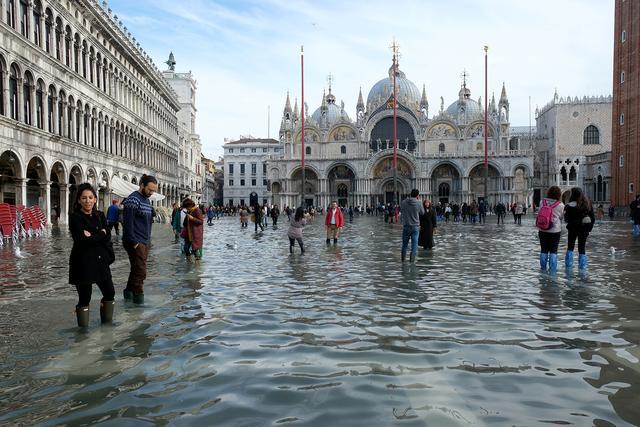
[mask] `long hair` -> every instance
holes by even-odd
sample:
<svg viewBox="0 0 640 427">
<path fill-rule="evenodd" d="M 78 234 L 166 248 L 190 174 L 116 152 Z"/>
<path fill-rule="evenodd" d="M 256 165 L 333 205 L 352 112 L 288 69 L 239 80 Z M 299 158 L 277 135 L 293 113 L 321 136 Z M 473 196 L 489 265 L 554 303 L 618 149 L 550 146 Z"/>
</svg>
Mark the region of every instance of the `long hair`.
<svg viewBox="0 0 640 427">
<path fill-rule="evenodd" d="M 591 211 L 591 203 L 589 199 L 585 196 L 582 190 L 578 187 L 572 187 L 570 194 L 569 202 L 576 202 L 576 206 L 579 210 L 584 211 Z"/>
<path fill-rule="evenodd" d="M 95 213 L 97 209 L 97 203 L 98 199 L 96 191 L 93 186 L 89 183 L 83 183 L 78 186 L 75 198 L 74 205 L 74 212 L 81 212 L 82 208 L 80 202 L 80 198 L 83 192 L 89 190 L 93 195 L 96 201 L 91 212 Z"/>
<path fill-rule="evenodd" d="M 298 207 L 296 210 L 294 217 L 295 222 L 296 221 L 299 221 L 303 219 L 304 215 L 304 210 L 302 207 Z"/>
</svg>

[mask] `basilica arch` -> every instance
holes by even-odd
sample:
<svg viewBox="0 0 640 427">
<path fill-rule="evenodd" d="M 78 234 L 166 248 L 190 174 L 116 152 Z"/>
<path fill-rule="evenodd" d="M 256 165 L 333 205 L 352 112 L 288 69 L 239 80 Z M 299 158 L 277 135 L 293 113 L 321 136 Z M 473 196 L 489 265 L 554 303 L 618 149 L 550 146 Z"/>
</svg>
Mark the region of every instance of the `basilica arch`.
<svg viewBox="0 0 640 427">
<path fill-rule="evenodd" d="M 432 202 L 450 203 L 453 202 L 462 202 L 462 176 L 458 166 L 451 162 L 441 162 L 434 167 L 430 175 Z"/>
<path fill-rule="evenodd" d="M 393 116 L 386 116 L 377 121 L 371 130 L 369 138 L 369 146 L 371 151 L 376 152 L 382 150 L 393 148 L 394 131 Z M 398 116 L 396 120 L 396 130 L 397 146 L 398 150 L 405 150 L 411 152 L 416 151 L 418 142 L 416 136 L 420 132 L 411 123 L 407 118 Z"/>
<path fill-rule="evenodd" d="M 497 202 L 499 198 L 499 193 L 501 192 L 502 174 L 494 164 L 489 163 L 488 168 L 488 175 L 487 194 L 485 194 L 485 168 L 483 163 L 480 163 L 472 168 L 469 173 L 469 194 L 472 199 L 478 200 L 482 199 L 486 200 L 489 204 L 493 204 Z"/>
<path fill-rule="evenodd" d="M 356 190 L 356 175 L 352 167 L 344 163 L 337 163 L 330 167 L 327 174 L 328 190 L 330 198 L 337 201 L 339 206 L 347 206 L 356 204 L 353 199 L 353 195 Z"/>
<path fill-rule="evenodd" d="M 386 155 L 377 158 L 370 169 L 368 176 L 371 176 L 371 190 L 375 199 L 376 204 L 383 202 L 390 203 L 395 201 L 394 194 L 394 182 L 393 177 L 394 173 L 393 164 L 393 157 L 392 153 L 386 153 Z M 402 200 L 411 191 L 416 175 L 416 169 L 415 164 L 403 156 L 397 155 L 397 172 L 398 192 L 397 196 Z"/>
<path fill-rule="evenodd" d="M 319 206 L 319 195 L 320 191 L 319 184 L 319 174 L 313 169 L 308 166 L 305 166 L 305 182 L 303 188 L 303 197 L 305 206 Z M 295 194 L 300 194 L 300 187 L 302 180 L 302 168 L 298 167 L 292 172 L 290 180 L 291 182 L 291 186 L 290 190 Z"/>
</svg>

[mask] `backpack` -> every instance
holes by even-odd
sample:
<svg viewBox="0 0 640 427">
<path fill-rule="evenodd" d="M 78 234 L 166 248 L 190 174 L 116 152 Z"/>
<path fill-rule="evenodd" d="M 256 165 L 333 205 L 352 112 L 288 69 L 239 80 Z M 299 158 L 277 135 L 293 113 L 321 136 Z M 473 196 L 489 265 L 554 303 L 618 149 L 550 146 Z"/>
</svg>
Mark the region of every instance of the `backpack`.
<svg viewBox="0 0 640 427">
<path fill-rule="evenodd" d="M 541 230 L 544 231 L 551 229 L 553 226 L 553 209 L 561 203 L 558 201 L 554 202 L 552 205 L 548 205 L 544 198 L 540 209 L 536 218 L 536 227 Z"/>
</svg>

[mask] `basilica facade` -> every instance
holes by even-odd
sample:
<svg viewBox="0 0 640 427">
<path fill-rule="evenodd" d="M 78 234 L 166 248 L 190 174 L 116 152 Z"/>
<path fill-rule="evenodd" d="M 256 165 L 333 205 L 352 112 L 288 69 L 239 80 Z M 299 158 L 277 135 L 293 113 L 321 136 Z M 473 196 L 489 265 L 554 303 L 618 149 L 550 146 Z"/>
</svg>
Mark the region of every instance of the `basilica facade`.
<svg viewBox="0 0 640 427">
<path fill-rule="evenodd" d="M 271 156 L 268 167 L 270 197 L 274 204 L 295 206 L 300 203 L 302 189 L 301 156 L 302 114 L 305 114 L 305 168 L 304 201 L 305 205 L 326 206 L 334 199 L 341 205 L 373 205 L 394 201 L 393 161 L 393 74 L 396 78 L 397 116 L 397 188 L 401 198 L 409 194 L 412 188 L 417 188 L 422 196 L 436 202 L 466 202 L 483 199 L 492 204 L 499 201 L 531 203 L 534 154 L 530 147 L 523 147 L 510 136 L 509 102 L 504 84 L 497 104 L 494 96 L 490 101 L 488 126 L 489 180 L 486 194 L 484 183 L 484 110 L 481 99 L 473 100 L 465 78 L 454 102 L 445 107 L 442 97 L 437 113 L 430 115 L 425 85 L 421 90 L 396 66 L 392 65 L 387 75 L 371 88 L 365 102 L 360 89 L 356 107 L 356 118 L 349 118 L 342 101 L 338 104 L 330 86 L 323 96 L 321 105 L 311 114 L 305 104 L 300 112 L 296 101 L 292 110 L 289 93 L 286 100 L 279 134 L 281 147 L 277 155 Z"/>
<path fill-rule="evenodd" d="M 188 168 L 200 160 L 199 141 L 192 125 L 195 115 L 195 84 L 191 76 L 177 75 L 169 62 L 170 72 L 163 75 L 140 45 L 104 1 L 88 0 L 65 1 L 31 0 L 0 0 L 0 159 L 0 202 L 30 206 L 39 204 L 50 218 L 53 210 L 62 222 L 66 222 L 76 187 L 83 182 L 90 182 L 99 191 L 99 209 L 105 208 L 113 196 L 112 181 L 115 176 L 135 184 L 143 173 L 155 174 L 159 182 L 159 192 L 167 197 L 158 204 L 165 207 L 187 195 L 197 195 L 200 184 L 178 174 L 183 164 Z M 177 94 L 178 81 L 187 81 L 190 91 Z M 188 109 L 185 120 L 178 120 L 183 108 Z"/>
</svg>

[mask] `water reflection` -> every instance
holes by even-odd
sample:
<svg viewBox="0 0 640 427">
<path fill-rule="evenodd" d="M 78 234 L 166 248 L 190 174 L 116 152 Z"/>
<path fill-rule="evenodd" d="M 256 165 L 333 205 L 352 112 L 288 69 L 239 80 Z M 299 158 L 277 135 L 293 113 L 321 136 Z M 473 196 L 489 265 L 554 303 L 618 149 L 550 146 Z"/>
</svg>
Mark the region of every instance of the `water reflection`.
<svg viewBox="0 0 640 427">
<path fill-rule="evenodd" d="M 64 230 L 52 229 L 50 238 L 29 239 L 19 245 L 26 258 L 15 259 L 11 246 L 0 249 L 0 305 L 1 367 L 5 374 L 0 380 L 4 396 L 0 403 L 0 424 L 85 424 L 97 422 L 214 425 L 397 425 L 422 426 L 566 424 L 625 425 L 640 424 L 637 399 L 640 394 L 640 302 L 635 278 L 640 270 L 640 240 L 629 240 L 626 224 L 598 225 L 589 241 L 590 262 L 588 275 L 562 269 L 555 275 L 539 272 L 536 259 L 537 243 L 531 222 L 522 227 L 449 224 L 439 228 L 434 252 L 420 252 L 416 264 L 399 262 L 400 228 L 377 219 L 356 217 L 345 229 L 338 245 L 325 245 L 321 220 L 305 229 L 305 255 L 289 255 L 285 225 L 256 233 L 238 228 L 237 218 L 225 218 L 206 228 L 204 260 L 190 265 L 181 256 L 168 227 L 155 226 L 145 309 L 117 304 L 114 328 L 99 328 L 95 300 L 89 334 L 77 334 L 71 310 L 76 295 L 66 282 L 69 239 Z M 117 244 L 113 275 L 120 290 L 129 269 L 123 249 Z M 609 257 L 610 245 L 626 251 L 624 258 Z"/>
</svg>

